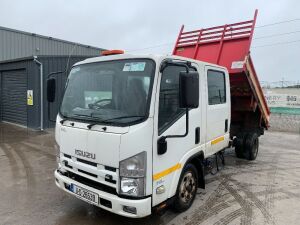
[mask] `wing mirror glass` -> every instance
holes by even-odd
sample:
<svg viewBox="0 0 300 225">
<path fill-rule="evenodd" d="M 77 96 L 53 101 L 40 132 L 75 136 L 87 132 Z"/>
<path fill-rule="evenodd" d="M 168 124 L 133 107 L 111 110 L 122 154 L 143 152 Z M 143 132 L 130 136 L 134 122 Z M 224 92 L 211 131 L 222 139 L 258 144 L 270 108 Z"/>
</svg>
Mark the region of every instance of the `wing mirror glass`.
<svg viewBox="0 0 300 225">
<path fill-rule="evenodd" d="M 191 71 L 189 72 L 180 72 L 179 79 L 179 107 L 182 108 L 190 108 L 188 109 L 198 108 L 199 104 L 199 75 L 197 72 Z"/>
<path fill-rule="evenodd" d="M 47 101 L 49 102 L 53 102 L 55 101 L 56 85 L 56 80 L 57 79 L 51 78 L 47 80 Z"/>
</svg>

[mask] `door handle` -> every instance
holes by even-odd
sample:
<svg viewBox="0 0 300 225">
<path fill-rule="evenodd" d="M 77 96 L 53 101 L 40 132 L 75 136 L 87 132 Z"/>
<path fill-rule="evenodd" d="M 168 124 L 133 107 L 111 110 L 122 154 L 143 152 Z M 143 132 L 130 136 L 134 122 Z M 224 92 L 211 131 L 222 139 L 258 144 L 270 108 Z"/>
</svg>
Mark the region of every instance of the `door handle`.
<svg viewBox="0 0 300 225">
<path fill-rule="evenodd" d="M 225 134 L 228 130 L 228 119 L 226 119 L 225 122 Z"/>
<path fill-rule="evenodd" d="M 200 127 L 196 127 L 195 132 L 195 144 L 199 144 L 200 142 Z"/>
</svg>

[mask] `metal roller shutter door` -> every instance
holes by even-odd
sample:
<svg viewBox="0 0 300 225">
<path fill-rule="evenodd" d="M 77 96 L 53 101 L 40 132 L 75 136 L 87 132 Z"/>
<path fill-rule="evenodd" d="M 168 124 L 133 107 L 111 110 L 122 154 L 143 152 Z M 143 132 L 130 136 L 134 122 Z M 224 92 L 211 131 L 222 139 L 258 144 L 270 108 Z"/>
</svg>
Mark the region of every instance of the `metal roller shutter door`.
<svg viewBox="0 0 300 225">
<path fill-rule="evenodd" d="M 26 104 L 27 98 L 27 76 L 25 70 L 14 70 L 12 71 L 5 71 L 1 73 L 1 109 L 2 121 L 5 121 L 19 124 L 27 126 L 27 102 Z"/>
</svg>

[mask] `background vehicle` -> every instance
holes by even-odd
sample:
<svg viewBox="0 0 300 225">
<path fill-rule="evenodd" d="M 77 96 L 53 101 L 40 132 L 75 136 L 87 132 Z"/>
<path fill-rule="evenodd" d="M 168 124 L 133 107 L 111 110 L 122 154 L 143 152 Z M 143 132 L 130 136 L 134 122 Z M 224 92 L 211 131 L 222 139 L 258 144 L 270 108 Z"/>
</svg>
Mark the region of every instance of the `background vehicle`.
<svg viewBox="0 0 300 225">
<path fill-rule="evenodd" d="M 74 65 L 68 79 L 65 93 L 57 120 L 55 133 L 58 151 L 58 168 L 55 172 L 56 185 L 65 191 L 87 202 L 121 215 L 131 217 L 143 217 L 151 214 L 152 210 L 158 210 L 172 204 L 177 211 L 184 211 L 192 204 L 198 187 L 205 188 L 203 160 L 227 148 L 232 140 L 236 148 L 237 156 L 252 160 L 256 158 L 258 149 L 258 138 L 268 126 L 269 112 L 260 88 L 250 55 L 248 54 L 255 24 L 255 19 L 247 22 L 188 32 L 181 30 L 172 56 L 138 55 L 127 55 L 117 51 L 105 52 L 106 56 L 88 59 Z M 56 82 L 51 78 L 48 82 L 48 100 L 52 101 Z"/>
</svg>

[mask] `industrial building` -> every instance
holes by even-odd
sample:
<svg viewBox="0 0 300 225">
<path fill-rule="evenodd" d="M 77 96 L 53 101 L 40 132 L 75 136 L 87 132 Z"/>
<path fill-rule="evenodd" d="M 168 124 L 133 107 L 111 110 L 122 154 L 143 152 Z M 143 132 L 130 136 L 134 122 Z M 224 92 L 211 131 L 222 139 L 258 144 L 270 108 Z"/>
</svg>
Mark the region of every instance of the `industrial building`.
<svg viewBox="0 0 300 225">
<path fill-rule="evenodd" d="M 0 121 L 12 123 L 35 129 L 43 129 L 55 126 L 54 122 L 58 109 L 69 70 L 74 63 L 90 57 L 99 56 L 104 49 L 67 41 L 3 27 L 0 27 Z M 54 103 L 48 104 L 46 97 L 46 81 L 49 75 L 56 78 L 56 98 Z"/>
</svg>

